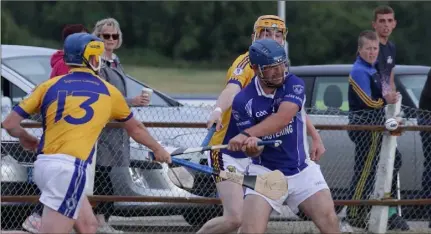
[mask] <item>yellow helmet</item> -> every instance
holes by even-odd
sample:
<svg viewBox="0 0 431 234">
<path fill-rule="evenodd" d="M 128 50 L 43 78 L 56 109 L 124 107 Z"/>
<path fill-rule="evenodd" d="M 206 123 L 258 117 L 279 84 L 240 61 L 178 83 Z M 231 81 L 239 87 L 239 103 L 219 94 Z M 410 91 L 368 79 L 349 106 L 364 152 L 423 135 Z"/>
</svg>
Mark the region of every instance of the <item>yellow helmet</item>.
<svg viewBox="0 0 431 234">
<path fill-rule="evenodd" d="M 268 29 L 275 29 L 283 33 L 283 41 L 285 41 L 287 36 L 288 30 L 284 21 L 279 17 L 275 15 L 261 15 L 256 21 L 254 25 L 253 31 L 254 33 L 254 37 L 253 41 L 257 39 L 260 35 L 263 30 Z"/>
<path fill-rule="evenodd" d="M 70 65 L 86 67 L 93 69 L 94 71 L 98 71 L 101 66 L 101 56 L 104 51 L 104 44 L 101 39 L 93 35 L 86 33 L 76 33 L 68 36 L 65 40 L 63 49 L 64 51 L 64 60 L 67 65 Z M 99 67 L 95 67 L 89 63 L 90 59 L 93 55 L 94 56 Z"/>
</svg>

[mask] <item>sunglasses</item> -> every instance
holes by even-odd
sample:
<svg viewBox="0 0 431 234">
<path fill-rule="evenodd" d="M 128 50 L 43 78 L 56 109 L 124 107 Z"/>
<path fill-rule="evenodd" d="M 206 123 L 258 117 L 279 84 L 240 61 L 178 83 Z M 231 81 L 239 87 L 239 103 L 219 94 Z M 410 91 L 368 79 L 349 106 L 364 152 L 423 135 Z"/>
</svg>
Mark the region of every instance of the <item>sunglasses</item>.
<svg viewBox="0 0 431 234">
<path fill-rule="evenodd" d="M 114 40 L 118 40 L 119 38 L 119 34 L 101 34 L 103 38 L 103 39 L 108 40 L 111 38 Z"/>
</svg>

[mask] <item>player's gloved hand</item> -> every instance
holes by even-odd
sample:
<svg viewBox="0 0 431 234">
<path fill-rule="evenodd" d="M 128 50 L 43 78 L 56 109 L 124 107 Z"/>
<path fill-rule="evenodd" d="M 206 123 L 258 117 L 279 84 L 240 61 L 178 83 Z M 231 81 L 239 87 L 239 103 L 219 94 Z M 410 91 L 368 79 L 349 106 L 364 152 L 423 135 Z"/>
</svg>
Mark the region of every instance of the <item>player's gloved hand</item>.
<svg viewBox="0 0 431 234">
<path fill-rule="evenodd" d="M 165 150 L 162 146 L 161 146 L 154 150 L 153 149 L 154 156 L 154 160 L 162 163 L 167 162 L 165 163 L 170 163 L 172 162 L 170 153 Z"/>
<path fill-rule="evenodd" d="M 221 120 L 222 120 L 221 118 L 222 112 L 220 108 L 215 108 L 217 109 L 214 109 L 212 113 L 211 113 L 209 118 L 207 122 L 207 127 L 208 129 L 212 127 L 215 122 L 216 125 L 216 131 L 220 131 L 222 127 Z"/>
<path fill-rule="evenodd" d="M 228 143 L 228 150 L 235 151 L 241 151 L 244 144 L 248 137 L 248 136 L 245 135 L 240 133 L 241 134 L 239 134 L 231 139 Z"/>
<path fill-rule="evenodd" d="M 258 142 L 262 141 L 262 140 L 256 137 L 249 137 L 244 143 L 242 149 L 247 155 L 252 157 L 256 157 L 260 155 L 264 148 L 264 146 L 257 146 Z"/>
<path fill-rule="evenodd" d="M 325 147 L 324 147 L 323 143 L 320 138 L 316 139 L 313 139 L 310 151 L 310 159 L 314 161 L 319 161 L 321 157 L 326 151 Z"/>
<path fill-rule="evenodd" d="M 32 136 L 28 138 L 21 138 L 19 139 L 20 143 L 25 150 L 32 151 L 36 151 L 38 147 L 39 143 L 39 141 L 36 137 Z"/>
</svg>

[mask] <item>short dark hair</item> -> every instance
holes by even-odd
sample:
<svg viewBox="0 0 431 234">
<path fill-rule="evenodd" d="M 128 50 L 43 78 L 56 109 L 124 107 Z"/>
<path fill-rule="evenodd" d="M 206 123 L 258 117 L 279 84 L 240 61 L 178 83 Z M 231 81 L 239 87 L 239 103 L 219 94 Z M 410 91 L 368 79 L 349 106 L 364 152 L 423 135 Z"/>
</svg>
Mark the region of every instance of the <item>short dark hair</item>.
<svg viewBox="0 0 431 234">
<path fill-rule="evenodd" d="M 377 19 L 377 15 L 386 14 L 394 14 L 394 11 L 390 6 L 384 5 L 380 6 L 378 6 L 378 7 L 374 9 L 374 21 L 378 20 Z"/>
<path fill-rule="evenodd" d="M 62 39 L 63 43 L 64 41 L 67 37 L 68 36 L 75 33 L 86 32 L 88 33 L 89 32 L 85 27 L 84 25 L 80 24 L 69 24 L 64 27 L 62 33 Z"/>
<path fill-rule="evenodd" d="M 364 44 L 364 39 L 372 40 L 373 41 L 378 40 L 378 36 L 377 36 L 376 32 L 375 32 L 371 30 L 365 30 L 360 33 L 358 39 L 358 47 L 361 48 Z"/>
</svg>

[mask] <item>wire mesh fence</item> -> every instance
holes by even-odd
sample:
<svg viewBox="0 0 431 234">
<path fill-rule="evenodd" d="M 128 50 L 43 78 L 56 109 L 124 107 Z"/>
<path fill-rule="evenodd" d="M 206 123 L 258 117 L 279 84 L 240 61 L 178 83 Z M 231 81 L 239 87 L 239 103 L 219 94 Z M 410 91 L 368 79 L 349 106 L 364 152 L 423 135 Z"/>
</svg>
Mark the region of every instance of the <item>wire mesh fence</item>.
<svg viewBox="0 0 431 234">
<path fill-rule="evenodd" d="M 104 129 L 96 146 L 94 173 L 89 170 L 88 194 L 109 196 L 113 198 L 108 201 L 94 202 L 94 212 L 101 218 L 106 219 L 108 225 L 101 226 L 98 232 L 105 233 L 115 232 L 113 228 L 127 232 L 195 232 L 207 221 L 222 214 L 222 206 L 211 200 L 206 204 L 181 201 L 177 198 L 217 198 L 217 191 L 211 175 L 195 172 L 174 164 L 170 165 L 156 163 L 151 161 L 146 147 L 138 144 L 128 137 L 124 130 L 113 124 Z M 386 119 L 384 110 L 348 113 L 335 109 L 314 109 L 308 110 L 311 120 L 319 131 L 327 151 L 319 162 L 336 204 L 335 208 L 343 224 L 359 232 L 367 230 L 371 205 L 347 205 L 346 200 L 373 200 L 373 193 L 383 136 L 389 133 L 382 128 Z M 397 140 L 391 198 L 396 199 L 431 199 L 431 148 L 431 133 L 424 128 L 420 131 L 403 131 Z M 191 147 L 200 145 L 207 132 L 203 125 L 214 106 L 185 106 L 181 107 L 153 107 L 134 109 L 135 117 L 146 123 L 152 135 L 166 147 Z M 1 193 L 3 198 L 8 195 L 13 197 L 39 195 L 39 191 L 32 180 L 32 164 L 36 158 L 36 154 L 24 150 L 16 139 L 11 137 L 2 129 Z M 431 232 L 429 228 L 431 206 L 422 204 L 395 206 L 389 212 L 403 218 L 389 218 L 388 226 L 389 232 L 409 231 L 416 232 Z M 286 205 L 280 214 L 273 213 L 268 228 L 269 233 L 303 233 L 318 232 L 317 227 L 301 212 L 294 215 Z M 2 201 L 1 205 L 1 224 L 3 230 L 20 229 L 26 218 L 33 214 L 41 213 L 40 203 L 22 200 Z M 403 106 L 400 117 L 405 128 L 431 124 L 431 113 Z M 206 165 L 208 154 L 208 152 L 179 155 L 184 159 Z M 155 197 L 164 198 L 163 202 L 151 199 L 144 201 L 125 199 L 125 197 L 147 198 Z M 39 137 L 43 134 L 40 127 L 26 128 L 30 133 Z M 404 222 L 408 225 L 409 230 L 401 230 Z M 31 121 L 37 122 L 40 117 L 34 116 Z"/>
</svg>

